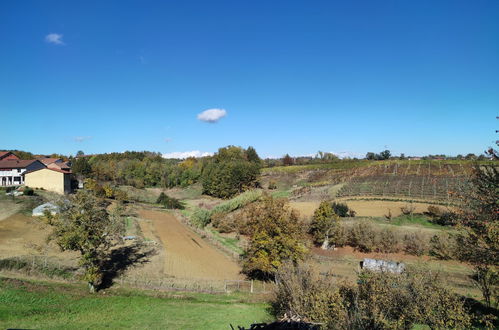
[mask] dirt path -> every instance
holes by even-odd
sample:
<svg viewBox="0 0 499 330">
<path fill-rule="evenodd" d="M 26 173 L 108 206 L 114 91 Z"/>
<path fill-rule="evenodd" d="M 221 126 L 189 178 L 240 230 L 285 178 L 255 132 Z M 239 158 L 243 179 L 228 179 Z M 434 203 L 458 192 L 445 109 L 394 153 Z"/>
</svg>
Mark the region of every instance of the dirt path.
<svg viewBox="0 0 499 330">
<path fill-rule="evenodd" d="M 140 209 L 138 213 L 141 218 L 152 221 L 155 233 L 160 239 L 165 249 L 164 258 L 164 272 L 169 275 L 181 278 L 227 279 L 241 279 L 240 268 L 238 265 L 206 242 L 195 233 L 191 231 L 172 215 L 164 212 Z"/>
</svg>

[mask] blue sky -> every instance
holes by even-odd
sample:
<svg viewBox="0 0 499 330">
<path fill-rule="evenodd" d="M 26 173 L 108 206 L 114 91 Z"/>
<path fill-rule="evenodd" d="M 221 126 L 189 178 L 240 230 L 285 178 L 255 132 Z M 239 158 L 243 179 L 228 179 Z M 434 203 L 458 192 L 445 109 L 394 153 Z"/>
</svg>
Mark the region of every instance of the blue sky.
<svg viewBox="0 0 499 330">
<path fill-rule="evenodd" d="M 261 156 L 306 155 L 320 150 L 364 155 L 368 151 L 380 151 L 386 148 L 405 155 L 480 153 L 497 139 L 499 99 L 499 1 L 226 1 L 6 1 L 0 1 L 0 149 L 22 149 L 34 152 L 74 154 L 78 150 L 93 153 L 132 150 L 148 150 L 166 153 L 191 151 L 212 152 L 225 145 L 254 146 Z M 225 109 L 226 115 L 214 124 L 200 120 L 196 117 L 206 109 Z"/>
</svg>

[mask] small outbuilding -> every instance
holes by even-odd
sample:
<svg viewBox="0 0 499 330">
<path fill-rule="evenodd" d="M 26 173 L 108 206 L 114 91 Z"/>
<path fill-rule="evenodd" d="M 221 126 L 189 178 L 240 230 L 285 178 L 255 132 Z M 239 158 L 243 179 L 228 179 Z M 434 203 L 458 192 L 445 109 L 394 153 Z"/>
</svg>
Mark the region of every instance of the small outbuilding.
<svg viewBox="0 0 499 330">
<path fill-rule="evenodd" d="M 57 214 L 59 211 L 59 207 L 51 203 L 45 203 L 33 209 L 32 214 L 32 216 L 42 216 L 44 215 L 46 211 L 48 211 L 53 215 Z"/>
<path fill-rule="evenodd" d="M 42 168 L 34 171 L 26 172 L 24 176 L 25 180 L 24 181 L 26 186 L 33 188 L 43 189 L 61 194 L 67 194 L 71 192 L 71 173 L 72 172 L 54 168 Z"/>
<path fill-rule="evenodd" d="M 399 274 L 405 271 L 405 263 L 397 262 L 366 258 L 360 262 L 360 270 L 368 270 L 378 272 L 388 272 L 395 273 Z"/>
</svg>

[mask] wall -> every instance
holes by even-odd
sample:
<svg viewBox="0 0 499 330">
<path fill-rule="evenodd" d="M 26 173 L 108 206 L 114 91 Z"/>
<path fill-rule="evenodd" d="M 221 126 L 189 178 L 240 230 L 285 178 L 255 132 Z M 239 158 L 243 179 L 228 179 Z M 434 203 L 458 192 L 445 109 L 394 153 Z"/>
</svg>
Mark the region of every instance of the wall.
<svg viewBox="0 0 499 330">
<path fill-rule="evenodd" d="M 69 190 L 65 191 L 66 181 L 69 181 L 69 174 L 66 174 L 47 169 L 43 169 L 25 174 L 25 185 L 32 188 L 42 188 L 46 190 L 55 192 L 60 194 L 64 194 L 65 192 L 69 192 Z"/>
</svg>

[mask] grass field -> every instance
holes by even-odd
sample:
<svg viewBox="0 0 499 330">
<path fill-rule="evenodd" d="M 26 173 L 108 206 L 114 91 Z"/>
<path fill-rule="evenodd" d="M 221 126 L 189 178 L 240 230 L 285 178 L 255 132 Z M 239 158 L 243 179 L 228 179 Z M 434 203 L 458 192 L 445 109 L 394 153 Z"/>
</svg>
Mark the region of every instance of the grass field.
<svg viewBox="0 0 499 330">
<path fill-rule="evenodd" d="M 266 321 L 271 319 L 266 310 L 267 306 L 264 302 L 254 301 L 254 297 L 242 295 L 209 295 L 205 294 L 148 292 L 119 289 L 93 294 L 89 294 L 83 285 L 46 283 L 0 278 L 0 328 L 49 329 L 90 329 L 119 328 L 142 329 L 230 329 L 230 324 L 248 327 L 253 322 Z"/>
</svg>

